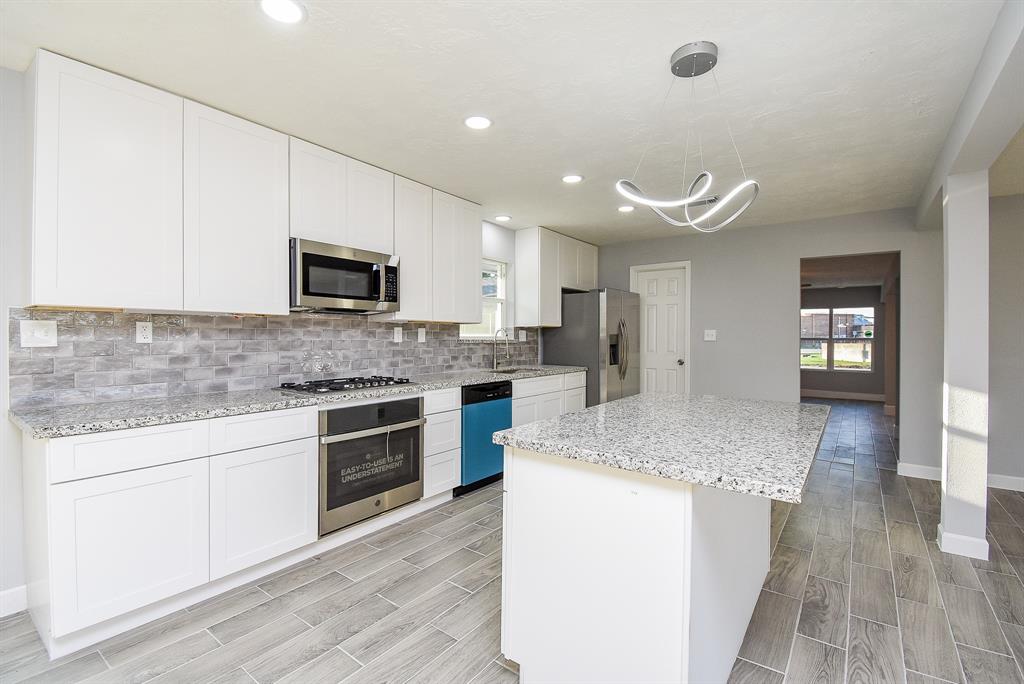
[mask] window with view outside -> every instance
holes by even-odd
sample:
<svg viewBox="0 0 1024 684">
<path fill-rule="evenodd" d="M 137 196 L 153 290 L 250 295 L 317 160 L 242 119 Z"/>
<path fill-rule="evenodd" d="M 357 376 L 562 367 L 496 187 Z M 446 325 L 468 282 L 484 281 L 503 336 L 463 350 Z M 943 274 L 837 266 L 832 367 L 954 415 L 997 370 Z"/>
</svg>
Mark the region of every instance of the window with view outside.
<svg viewBox="0 0 1024 684">
<path fill-rule="evenodd" d="M 506 327 L 507 311 L 506 297 L 507 291 L 507 264 L 496 260 L 484 259 L 482 263 L 481 276 L 482 318 L 480 323 L 461 325 L 459 336 L 469 338 L 493 337 L 498 329 Z"/>
<path fill-rule="evenodd" d="M 840 308 L 801 309 L 800 336 L 800 367 L 808 369 L 855 371 L 871 371 L 873 367 L 874 339 L 874 321 L 875 313 L 873 307 L 844 307 Z"/>
</svg>

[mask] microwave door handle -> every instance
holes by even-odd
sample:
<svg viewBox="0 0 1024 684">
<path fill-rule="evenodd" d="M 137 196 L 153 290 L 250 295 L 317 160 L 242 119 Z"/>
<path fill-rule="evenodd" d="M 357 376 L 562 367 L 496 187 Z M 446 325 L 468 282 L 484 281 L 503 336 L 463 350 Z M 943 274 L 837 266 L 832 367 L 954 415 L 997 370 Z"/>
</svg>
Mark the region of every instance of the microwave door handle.
<svg viewBox="0 0 1024 684">
<path fill-rule="evenodd" d="M 320 438 L 320 443 L 324 445 L 348 441 L 410 428 L 418 427 L 424 425 L 426 421 L 425 417 L 415 420 L 389 425 L 336 435 L 326 436 Z"/>
</svg>

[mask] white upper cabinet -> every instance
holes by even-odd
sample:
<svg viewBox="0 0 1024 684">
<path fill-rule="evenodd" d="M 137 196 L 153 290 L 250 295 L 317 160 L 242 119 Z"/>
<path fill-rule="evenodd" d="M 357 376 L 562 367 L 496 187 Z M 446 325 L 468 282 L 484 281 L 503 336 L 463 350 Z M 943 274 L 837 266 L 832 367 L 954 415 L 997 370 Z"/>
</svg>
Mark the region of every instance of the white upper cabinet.
<svg viewBox="0 0 1024 684">
<path fill-rule="evenodd" d="M 479 206 L 435 189 L 433 195 L 433 320 L 464 323 L 480 322 L 482 313 L 480 271 L 482 263 L 482 223 Z"/>
<path fill-rule="evenodd" d="M 28 103 L 32 130 L 33 174 L 31 305 L 165 309 L 182 309 L 182 98 L 45 51 L 38 51 L 30 76 L 34 81 L 34 95 Z"/>
<path fill-rule="evenodd" d="M 529 228 L 517 231 L 515 236 L 516 244 L 516 324 L 525 327 L 556 327 L 561 325 L 561 309 L 559 235 L 544 228 Z"/>
<path fill-rule="evenodd" d="M 348 247 L 347 222 L 347 197 L 348 187 L 347 156 L 293 137 L 290 140 L 290 236 Z"/>
<path fill-rule="evenodd" d="M 399 298 L 401 309 L 394 317 L 403 320 L 429 321 L 433 319 L 433 192 L 431 188 L 408 179 L 396 176 L 394 202 L 395 226 L 395 253 L 399 258 Z"/>
<path fill-rule="evenodd" d="M 597 272 L 597 247 L 570 237 L 558 235 L 559 261 L 559 282 L 561 288 L 584 291 L 596 288 Z"/>
<path fill-rule="evenodd" d="M 339 244 L 346 246 L 387 254 L 394 254 L 394 174 L 354 159 L 348 158 L 347 163 L 347 241 Z"/>
<path fill-rule="evenodd" d="M 194 311 L 287 315 L 289 309 L 288 278 L 288 136 L 197 103 L 186 100 L 184 122 L 184 289 L 184 309 Z"/>
</svg>

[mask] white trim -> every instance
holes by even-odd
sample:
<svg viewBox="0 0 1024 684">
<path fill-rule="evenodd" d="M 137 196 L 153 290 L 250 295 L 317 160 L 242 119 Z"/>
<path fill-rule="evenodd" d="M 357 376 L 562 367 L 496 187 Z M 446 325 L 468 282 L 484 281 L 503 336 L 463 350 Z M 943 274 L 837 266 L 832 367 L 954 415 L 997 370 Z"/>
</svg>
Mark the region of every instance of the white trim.
<svg viewBox="0 0 1024 684">
<path fill-rule="evenodd" d="M 885 397 L 881 394 L 833 391 L 829 390 L 807 389 L 801 388 L 801 397 L 817 398 L 859 400 L 878 402 L 883 402 Z"/>
<path fill-rule="evenodd" d="M 883 407 L 883 414 L 887 416 L 896 416 L 896 405 L 892 404 L 885 404 Z"/>
<path fill-rule="evenodd" d="M 988 473 L 988 486 L 997 488 L 1024 492 L 1024 477 L 1019 476 L 1005 475 Z"/>
<path fill-rule="evenodd" d="M 985 537 L 973 537 L 944 531 L 941 522 L 938 526 L 938 536 L 939 547 L 943 552 L 985 560 L 989 560 L 989 545 Z"/>
<path fill-rule="evenodd" d="M 682 269 L 684 274 L 685 292 L 683 334 L 684 353 L 683 357 L 686 364 L 686 371 L 684 375 L 684 393 L 689 395 L 693 368 L 692 357 L 690 353 L 691 345 L 691 271 L 692 267 L 690 260 L 650 264 L 633 265 L 629 267 L 630 274 L 630 291 L 639 294 L 639 274 L 642 272 L 672 269 Z M 643 345 L 641 345 L 641 359 L 643 355 Z"/>
<path fill-rule="evenodd" d="M 27 589 L 26 585 L 21 585 L 0 591 L 0 617 L 5 617 L 26 610 L 27 606 Z"/>
<path fill-rule="evenodd" d="M 941 468 L 937 466 L 931 466 L 915 464 L 900 461 L 897 466 L 897 473 L 902 476 L 919 478 L 937 481 L 941 481 Z"/>
</svg>

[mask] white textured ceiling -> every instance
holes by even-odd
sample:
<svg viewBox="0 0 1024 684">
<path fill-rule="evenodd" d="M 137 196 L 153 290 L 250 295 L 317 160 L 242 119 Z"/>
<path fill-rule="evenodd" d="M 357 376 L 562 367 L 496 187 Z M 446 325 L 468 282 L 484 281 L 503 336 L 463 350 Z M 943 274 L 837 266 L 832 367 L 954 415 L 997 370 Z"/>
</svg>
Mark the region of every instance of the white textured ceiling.
<svg viewBox="0 0 1024 684">
<path fill-rule="evenodd" d="M 719 98 L 708 75 L 696 81 L 697 115 L 691 116 L 689 81 L 679 80 L 637 181 L 652 193 L 669 193 L 678 186 L 687 119 L 696 118 L 707 165 L 726 184 L 740 175 L 724 124 L 730 122 L 749 174 L 761 181 L 761 196 L 738 225 L 755 225 L 914 205 L 1001 6 L 998 0 L 930 2 L 547 2 L 335 2 L 307 0 L 308 20 L 297 26 L 276 25 L 261 14 L 255 1 L 105 0 L 49 1 L 1 0 L 0 5 L 0 64 L 25 70 L 36 47 L 43 47 L 142 80 L 340 151 L 483 204 L 487 215 L 512 214 L 511 226 L 542 225 L 600 244 L 677 233 L 645 210 L 620 215 L 613 182 L 633 172 L 670 79 L 667 58 L 680 44 L 705 38 L 720 44 Z M 464 128 L 462 118 L 476 112 L 491 117 L 496 125 L 482 133 Z M 564 186 L 558 179 L 571 171 L 587 176 L 580 186 Z"/>
</svg>

